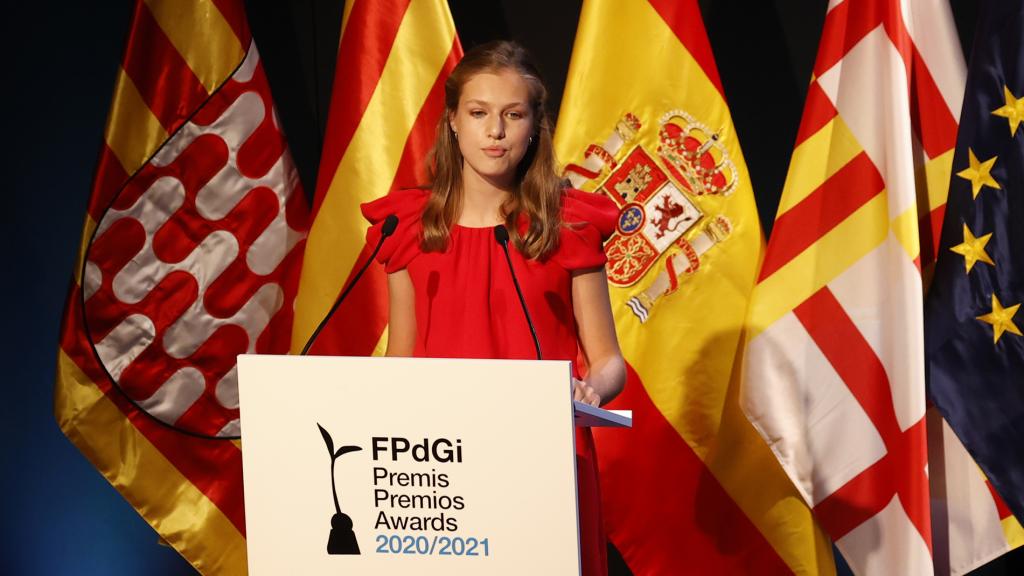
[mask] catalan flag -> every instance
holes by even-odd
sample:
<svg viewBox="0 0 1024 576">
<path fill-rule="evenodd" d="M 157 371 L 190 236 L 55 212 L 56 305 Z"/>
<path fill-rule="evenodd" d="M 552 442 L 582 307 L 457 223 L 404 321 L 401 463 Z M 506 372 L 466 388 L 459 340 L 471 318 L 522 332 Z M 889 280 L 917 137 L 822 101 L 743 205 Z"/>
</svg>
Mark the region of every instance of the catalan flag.
<svg viewBox="0 0 1024 576">
<path fill-rule="evenodd" d="M 425 159 L 434 139 L 437 121 L 444 109 L 444 82 L 463 53 L 445 0 L 349 0 L 345 6 L 330 110 L 314 200 L 314 214 L 302 268 L 292 345 L 293 352 L 301 350 L 344 286 L 367 259 L 373 247 L 363 247 L 367 224 L 358 205 L 384 195 L 392 189 L 426 184 Z M 386 344 L 387 304 L 386 276 L 381 266 L 371 266 L 311 347 L 311 353 L 360 356 L 383 352 Z"/>
<path fill-rule="evenodd" d="M 931 574 L 933 570 L 923 351 L 923 273 L 934 259 L 934 233 L 942 217 L 962 96 L 964 66 L 948 4 L 941 0 L 907 3 L 890 0 L 833 0 L 829 5 L 803 117 L 775 224 L 752 300 L 742 400 L 744 408 L 855 573 Z"/>
<path fill-rule="evenodd" d="M 578 188 L 607 195 L 621 207 L 618 229 L 606 245 L 612 306 L 621 347 L 629 366 L 627 388 L 612 405 L 635 411 L 632 431 L 596 430 L 604 517 L 609 537 L 635 574 L 789 573 L 826 574 L 834 571 L 831 548 L 793 486 L 740 410 L 734 373 L 748 303 L 764 245 L 749 178 L 696 0 L 586 0 L 581 16 L 554 142 L 567 177 Z"/>
<path fill-rule="evenodd" d="M 1024 218 L 1024 5 L 1017 2 L 984 1 L 980 7 L 949 188 L 949 196 L 936 269 L 925 313 L 927 373 L 930 395 L 1002 499 L 982 510 L 1004 527 L 1010 548 L 1024 543 L 1019 521 L 1024 518 L 1024 314 L 1018 310 L 1024 299 L 1024 233 L 1020 225 Z"/>
<path fill-rule="evenodd" d="M 285 139 L 277 123 L 267 79 L 251 36 L 241 0 L 137 0 L 86 215 L 80 252 L 65 311 L 58 357 L 55 412 L 62 430 L 168 543 L 204 574 L 243 574 L 246 564 L 241 461 L 235 356 L 243 353 L 288 351 L 298 264 L 304 240 L 307 208 Z"/>
</svg>

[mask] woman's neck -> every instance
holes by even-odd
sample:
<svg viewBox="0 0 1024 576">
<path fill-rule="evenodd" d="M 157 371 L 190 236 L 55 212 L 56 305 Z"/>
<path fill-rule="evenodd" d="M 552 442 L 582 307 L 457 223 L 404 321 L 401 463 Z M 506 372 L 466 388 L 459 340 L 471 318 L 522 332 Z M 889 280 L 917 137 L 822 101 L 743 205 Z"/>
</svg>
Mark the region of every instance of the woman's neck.
<svg viewBox="0 0 1024 576">
<path fill-rule="evenodd" d="M 463 184 L 461 212 L 457 223 L 462 226 L 473 227 L 481 227 L 492 226 L 502 223 L 504 219 L 501 209 L 502 205 L 511 197 L 510 189 L 485 180 L 476 175 L 463 174 L 469 178 L 464 178 Z"/>
</svg>

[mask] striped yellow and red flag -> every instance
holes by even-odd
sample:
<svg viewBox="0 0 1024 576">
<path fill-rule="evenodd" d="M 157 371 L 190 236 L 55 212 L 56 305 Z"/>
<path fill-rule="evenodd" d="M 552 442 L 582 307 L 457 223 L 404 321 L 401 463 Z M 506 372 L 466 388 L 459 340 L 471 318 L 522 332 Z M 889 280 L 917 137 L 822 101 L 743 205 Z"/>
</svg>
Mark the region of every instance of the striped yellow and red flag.
<svg viewBox="0 0 1024 576">
<path fill-rule="evenodd" d="M 434 139 L 436 124 L 444 109 L 444 82 L 463 54 L 446 1 L 440 0 L 349 0 L 345 7 L 325 143 L 322 153 L 314 203 L 314 212 L 301 275 L 291 349 L 300 351 L 349 279 L 367 259 L 373 247 L 363 247 L 367 225 L 358 206 L 388 193 L 391 189 L 425 184 L 424 160 Z M 384 351 L 387 319 L 386 277 L 381 267 L 372 265 L 310 349 L 314 353 L 344 355 L 367 355 Z"/>
<path fill-rule="evenodd" d="M 241 0 L 138 0 L 118 76 L 84 226 L 81 247 L 62 325 L 54 409 L 62 430 L 168 543 L 204 574 L 244 573 L 246 568 L 241 462 L 238 403 L 235 358 L 240 353 L 282 353 L 288 350 L 299 259 L 305 236 L 307 206 L 283 135 L 277 123 L 267 79 L 252 39 Z"/>
<path fill-rule="evenodd" d="M 764 247 L 750 181 L 696 0 L 587 0 L 583 8 L 554 143 L 573 185 L 610 196 L 621 208 L 618 230 L 606 245 L 613 311 L 622 350 L 630 368 L 625 392 L 611 405 L 634 410 L 632 431 L 598 431 L 596 435 L 605 521 L 609 536 L 634 574 L 741 573 L 783 573 L 826 574 L 835 572 L 831 548 L 783 471 L 740 410 L 735 368 L 750 294 Z"/>
<path fill-rule="evenodd" d="M 829 5 L 812 79 L 780 206 L 752 302 L 742 399 L 743 407 L 856 574 L 891 572 L 904 574 L 961 573 L 1008 548 L 993 499 L 975 465 L 936 416 L 928 430 L 925 401 L 922 297 L 933 264 L 942 220 L 965 81 L 964 64 L 948 4 L 942 0 L 832 0 Z M 930 497 L 930 483 L 942 490 Z"/>
</svg>

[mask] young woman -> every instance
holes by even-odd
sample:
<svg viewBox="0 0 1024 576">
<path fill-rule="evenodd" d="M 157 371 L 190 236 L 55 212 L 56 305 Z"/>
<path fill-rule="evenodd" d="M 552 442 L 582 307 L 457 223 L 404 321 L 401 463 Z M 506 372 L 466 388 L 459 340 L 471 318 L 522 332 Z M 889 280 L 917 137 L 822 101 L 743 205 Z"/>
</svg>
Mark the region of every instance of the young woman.
<svg viewBox="0 0 1024 576">
<path fill-rule="evenodd" d="M 609 198 L 565 188 L 557 175 L 549 123 L 545 111 L 546 90 L 523 48 L 511 42 L 493 42 L 468 51 L 446 82 L 446 110 L 439 123 L 430 166 L 432 180 L 429 189 L 398 190 L 362 208 L 372 225 L 367 240 L 376 244 L 384 218 L 394 213 L 400 220 L 394 236 L 386 241 L 378 257 L 388 272 L 389 312 L 388 356 L 536 359 L 535 344 L 517 296 L 502 246 L 495 240 L 495 226 L 504 225 L 508 232 L 512 263 L 537 333 L 543 359 L 574 360 L 574 398 L 595 406 L 608 402 L 622 390 L 626 377 L 610 307 L 602 244 L 616 227 L 617 210 Z M 580 429 L 577 438 L 581 539 L 584 574 L 605 574 L 605 543 L 601 528 L 593 441 L 588 430 Z"/>
</svg>

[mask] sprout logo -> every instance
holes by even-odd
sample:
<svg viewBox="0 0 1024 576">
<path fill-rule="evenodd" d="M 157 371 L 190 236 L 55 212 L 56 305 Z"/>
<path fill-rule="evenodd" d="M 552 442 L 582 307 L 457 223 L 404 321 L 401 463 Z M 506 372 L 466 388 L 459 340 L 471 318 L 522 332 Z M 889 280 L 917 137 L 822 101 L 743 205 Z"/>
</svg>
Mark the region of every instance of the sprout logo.
<svg viewBox="0 0 1024 576">
<path fill-rule="evenodd" d="M 335 450 L 333 441 L 329 433 L 321 426 L 317 424 L 326 445 L 331 458 L 331 478 L 332 490 L 335 512 L 331 520 L 331 529 L 327 546 L 327 553 L 333 555 L 359 555 L 360 551 L 353 528 L 352 519 L 341 511 L 335 480 L 335 464 L 338 458 L 347 453 L 362 450 L 360 446 L 343 446 Z"/>
</svg>

